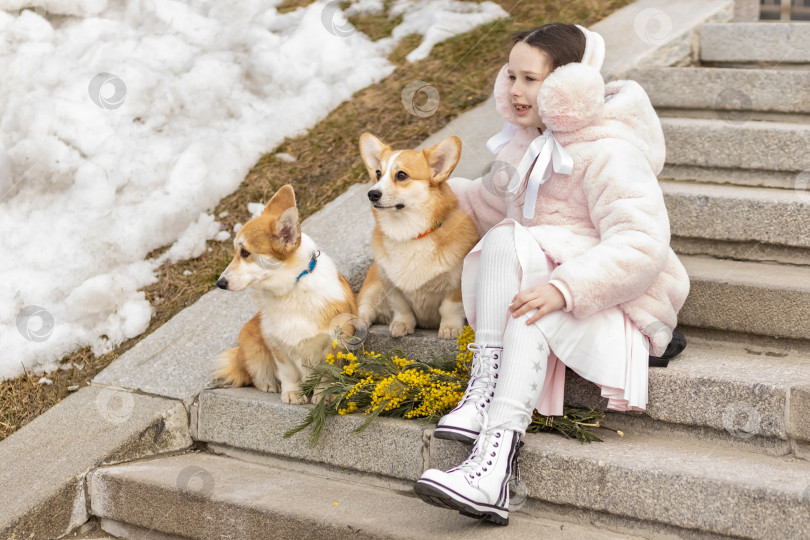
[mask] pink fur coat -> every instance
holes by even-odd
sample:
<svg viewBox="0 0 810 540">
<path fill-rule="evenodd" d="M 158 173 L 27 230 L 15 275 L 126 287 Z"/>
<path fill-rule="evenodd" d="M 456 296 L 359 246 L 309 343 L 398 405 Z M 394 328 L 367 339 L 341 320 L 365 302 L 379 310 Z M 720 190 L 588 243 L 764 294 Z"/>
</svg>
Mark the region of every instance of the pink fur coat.
<svg viewBox="0 0 810 540">
<path fill-rule="evenodd" d="M 539 189 L 533 219 L 523 218 L 524 184 L 516 197 L 506 196 L 492 185 L 506 185 L 506 173 L 494 174 L 494 180 L 453 178 L 449 184 L 482 235 L 506 217 L 526 226 L 545 253 L 558 265 L 549 281 L 561 291 L 566 301 L 565 309 L 580 319 L 617 304 L 651 341 L 651 355 L 661 355 L 669 342 L 670 332 L 661 332 L 662 324 L 672 330 L 677 324 L 677 314 L 689 291 L 689 276 L 669 245 L 670 233 L 668 215 L 656 176 L 662 169 L 666 155 L 661 124 L 644 90 L 636 82 L 625 80 L 605 84 L 599 70 L 580 62 L 557 67 L 542 84 L 537 103 L 541 119 L 573 159 L 573 172 L 569 175 L 554 173 Z M 511 139 L 498 153 L 496 160 L 517 167 L 530 143 L 539 135 L 536 129 L 518 127 Z M 505 65 L 495 83 L 496 109 L 509 122 L 516 121 L 509 94 L 510 83 Z"/>
</svg>

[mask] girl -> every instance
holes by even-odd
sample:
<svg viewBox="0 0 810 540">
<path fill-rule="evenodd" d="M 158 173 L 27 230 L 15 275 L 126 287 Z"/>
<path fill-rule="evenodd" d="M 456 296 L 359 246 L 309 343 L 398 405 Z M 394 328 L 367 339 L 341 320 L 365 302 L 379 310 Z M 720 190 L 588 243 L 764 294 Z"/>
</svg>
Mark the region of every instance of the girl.
<svg viewBox="0 0 810 540">
<path fill-rule="evenodd" d="M 428 502 L 501 524 L 508 524 L 508 483 L 520 444 L 535 408 L 543 415 L 562 415 L 565 366 L 600 386 L 609 408 L 624 411 L 646 408 L 648 355 L 661 356 L 667 347 L 690 284 L 685 270 L 670 247 L 669 220 L 656 176 L 663 168 L 665 152 L 661 125 L 643 89 L 633 81 L 604 82 L 600 73 L 605 51 L 602 37 L 577 25 L 553 23 L 514 35 L 508 64 L 501 69 L 495 84 L 496 107 L 507 123 L 486 145 L 497 154 L 498 173 L 476 180 L 452 179 L 450 183 L 463 209 L 471 215 L 483 238 L 465 259 L 462 280 L 463 301 L 469 323 L 476 331 L 471 379 L 459 406 L 441 419 L 434 433 L 438 437 L 475 442 L 471 456 L 460 465 L 447 471 L 427 470 L 414 486 L 417 494 Z"/>
</svg>

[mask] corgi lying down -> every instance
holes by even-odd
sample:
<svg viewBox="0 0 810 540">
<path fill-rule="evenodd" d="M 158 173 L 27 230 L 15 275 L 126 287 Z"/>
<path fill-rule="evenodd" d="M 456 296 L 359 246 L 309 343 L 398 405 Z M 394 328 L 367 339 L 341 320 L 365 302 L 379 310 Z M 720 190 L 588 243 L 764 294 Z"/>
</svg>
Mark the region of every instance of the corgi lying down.
<svg viewBox="0 0 810 540">
<path fill-rule="evenodd" d="M 312 239 L 301 232 L 299 216 L 292 187 L 286 184 L 276 192 L 259 217 L 250 220 L 240 229 L 234 240 L 235 255 L 216 283 L 221 289 L 238 291 L 250 287 L 255 289 L 260 311 L 240 330 L 237 347 L 224 352 L 217 359 L 218 368 L 216 374 L 225 386 L 243 386 L 251 384 L 264 391 L 281 393 L 282 403 L 305 404 L 308 399 L 300 393 L 302 383 L 309 375 L 312 369 L 334 351 L 332 345 L 337 333 L 353 335 L 357 311 L 354 296 L 347 281 L 337 270 L 332 260 L 318 249 Z"/>
<path fill-rule="evenodd" d="M 437 329 L 441 338 L 457 338 L 465 322 L 461 293 L 461 274 L 464 258 L 479 240 L 476 227 L 466 213 L 459 209 L 457 199 L 445 182 L 457 164 L 461 151 L 461 141 L 456 137 L 451 137 L 426 150 L 393 150 L 368 132 L 360 137 L 361 156 L 374 183 L 368 194 L 376 224 L 371 241 L 374 259 L 358 296 L 358 314 L 362 324 L 389 323 L 390 335 L 397 337 L 413 333 L 416 326 Z"/>
</svg>

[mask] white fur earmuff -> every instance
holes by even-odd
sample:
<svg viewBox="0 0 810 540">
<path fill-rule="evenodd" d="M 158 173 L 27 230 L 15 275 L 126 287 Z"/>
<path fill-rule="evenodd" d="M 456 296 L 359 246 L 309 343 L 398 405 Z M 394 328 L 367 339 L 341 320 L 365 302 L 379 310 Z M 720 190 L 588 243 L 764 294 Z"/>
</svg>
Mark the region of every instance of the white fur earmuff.
<svg viewBox="0 0 810 540">
<path fill-rule="evenodd" d="M 512 82 L 509 77 L 508 70 L 508 63 L 502 67 L 497 76 L 494 87 L 494 91 L 496 110 L 502 118 L 513 124 L 517 124 L 517 118 L 512 103 L 512 99 L 510 94 Z"/>
<path fill-rule="evenodd" d="M 554 132 L 565 132 L 577 130 L 597 122 L 604 114 L 605 83 L 600 73 L 589 66 L 579 63 L 572 63 L 559 67 L 546 78 L 538 94 L 538 112 L 543 123 Z"/>
</svg>

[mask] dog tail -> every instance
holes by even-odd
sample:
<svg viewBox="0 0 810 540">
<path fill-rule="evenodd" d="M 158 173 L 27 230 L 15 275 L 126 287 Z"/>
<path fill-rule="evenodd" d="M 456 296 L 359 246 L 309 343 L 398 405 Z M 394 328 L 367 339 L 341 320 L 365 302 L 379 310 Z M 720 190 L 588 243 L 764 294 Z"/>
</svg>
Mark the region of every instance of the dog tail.
<svg viewBox="0 0 810 540">
<path fill-rule="evenodd" d="M 252 380 L 239 356 L 239 347 L 234 347 L 220 354 L 215 360 L 216 369 L 215 373 L 215 377 L 221 380 L 222 385 L 228 387 L 238 387 L 252 385 Z"/>
</svg>

